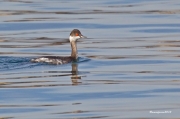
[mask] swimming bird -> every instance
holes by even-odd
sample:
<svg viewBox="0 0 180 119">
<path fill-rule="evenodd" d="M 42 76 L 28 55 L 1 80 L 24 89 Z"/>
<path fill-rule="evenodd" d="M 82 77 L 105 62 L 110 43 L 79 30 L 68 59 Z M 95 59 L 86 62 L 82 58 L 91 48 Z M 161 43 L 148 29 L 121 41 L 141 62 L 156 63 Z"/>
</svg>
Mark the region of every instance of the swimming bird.
<svg viewBox="0 0 180 119">
<path fill-rule="evenodd" d="M 65 56 L 67 57 L 59 56 L 44 56 L 32 59 L 31 58 L 31 62 L 40 62 L 44 63 L 55 64 L 60 65 L 69 63 L 74 61 L 75 63 L 78 59 L 78 58 L 77 44 L 76 43 L 78 39 L 82 38 L 86 38 L 86 37 L 82 35 L 80 31 L 77 29 L 73 29 L 75 30 L 72 30 L 70 34 L 69 39 L 71 46 L 71 56 Z"/>
</svg>

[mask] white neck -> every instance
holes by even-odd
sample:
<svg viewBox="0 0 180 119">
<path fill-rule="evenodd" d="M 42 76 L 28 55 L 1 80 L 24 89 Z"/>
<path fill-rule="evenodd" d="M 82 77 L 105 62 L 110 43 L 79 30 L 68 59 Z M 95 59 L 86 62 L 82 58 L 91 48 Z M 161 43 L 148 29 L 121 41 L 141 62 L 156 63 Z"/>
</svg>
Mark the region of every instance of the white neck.
<svg viewBox="0 0 180 119">
<path fill-rule="evenodd" d="M 79 36 L 69 36 L 69 41 L 72 42 L 74 41 L 75 42 L 81 37 Z"/>
</svg>

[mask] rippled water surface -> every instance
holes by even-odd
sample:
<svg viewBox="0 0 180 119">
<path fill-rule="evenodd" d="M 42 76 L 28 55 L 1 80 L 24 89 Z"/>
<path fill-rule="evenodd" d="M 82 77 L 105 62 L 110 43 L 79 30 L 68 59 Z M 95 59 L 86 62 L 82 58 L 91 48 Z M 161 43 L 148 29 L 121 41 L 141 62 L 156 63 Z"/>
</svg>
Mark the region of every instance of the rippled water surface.
<svg viewBox="0 0 180 119">
<path fill-rule="evenodd" d="M 83 119 L 100 118 L 104 119 L 135 118 L 133 119 L 141 118 L 145 119 L 154 118 L 180 118 L 180 47 L 180 0 L 102 0 L 100 1 L 94 0 L 89 1 L 77 0 L 2 0 L 0 2 L 0 118 L 7 119 L 13 118 L 18 119 Z M 68 39 L 70 31 L 75 28 L 80 29 L 83 35 L 89 38 L 79 40 L 78 47 L 79 62 L 76 62 L 63 65 L 52 65 L 41 63 L 31 63 L 29 59 L 43 55 L 60 56 L 68 56 L 71 51 Z"/>
</svg>

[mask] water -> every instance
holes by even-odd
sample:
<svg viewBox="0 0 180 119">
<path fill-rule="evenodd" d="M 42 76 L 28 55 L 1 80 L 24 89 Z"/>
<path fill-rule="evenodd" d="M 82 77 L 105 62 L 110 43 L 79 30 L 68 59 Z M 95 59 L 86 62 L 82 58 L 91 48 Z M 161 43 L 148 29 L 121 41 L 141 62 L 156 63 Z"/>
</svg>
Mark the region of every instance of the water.
<svg viewBox="0 0 180 119">
<path fill-rule="evenodd" d="M 7 0 L 2 0 L 0 4 L 0 80 L 0 118 L 30 119 L 34 118 L 53 119 L 64 119 L 105 118 L 109 119 L 116 118 L 179 118 L 180 106 L 180 87 L 179 47 L 180 45 L 180 24 L 179 20 L 180 2 L 176 0 L 171 1 L 167 0 L 123 0 L 83 1 L 79 0 L 75 1 L 55 0 L 20 0 L 13 1 Z M 31 63 L 29 59 L 43 55 L 60 56 L 68 56 L 71 51 L 68 39 L 70 31 L 76 27 L 89 39 L 81 39 L 78 43 L 78 49 L 80 61 L 76 63 L 71 63 L 63 65 L 50 65 L 42 63 Z"/>
</svg>

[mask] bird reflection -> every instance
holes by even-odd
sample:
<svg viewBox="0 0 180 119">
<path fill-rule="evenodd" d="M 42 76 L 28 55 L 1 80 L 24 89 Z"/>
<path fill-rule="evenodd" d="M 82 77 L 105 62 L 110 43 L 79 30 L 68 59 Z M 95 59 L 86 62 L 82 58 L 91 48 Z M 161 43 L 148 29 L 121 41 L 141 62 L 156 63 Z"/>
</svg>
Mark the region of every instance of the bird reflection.
<svg viewBox="0 0 180 119">
<path fill-rule="evenodd" d="M 81 76 L 78 76 L 78 64 L 74 63 L 72 63 L 71 67 L 72 65 L 72 72 L 71 70 L 72 76 L 71 77 L 72 83 L 76 85 L 82 82 L 79 82 L 79 79 L 81 79 Z"/>
</svg>

